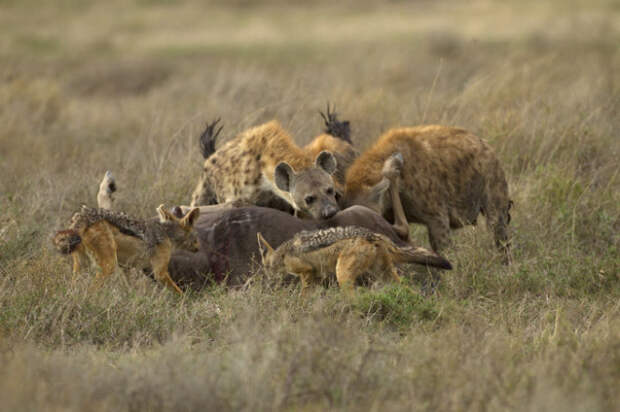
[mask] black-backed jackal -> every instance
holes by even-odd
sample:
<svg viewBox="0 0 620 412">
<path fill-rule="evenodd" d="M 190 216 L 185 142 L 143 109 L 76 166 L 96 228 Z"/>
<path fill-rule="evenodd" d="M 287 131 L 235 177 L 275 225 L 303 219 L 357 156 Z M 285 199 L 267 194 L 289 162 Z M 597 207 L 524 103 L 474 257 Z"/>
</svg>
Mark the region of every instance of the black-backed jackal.
<svg viewBox="0 0 620 412">
<path fill-rule="evenodd" d="M 276 276 L 290 273 L 300 277 L 302 285 L 302 297 L 310 285 L 321 280 L 330 274 L 335 273 L 340 288 L 349 292 L 353 289 L 356 279 L 366 272 L 387 272 L 395 281 L 401 282 L 394 263 L 415 263 L 447 269 L 451 269 L 450 262 L 431 251 L 420 247 L 399 247 L 388 237 L 358 226 L 349 226 L 310 231 L 302 231 L 274 250 L 259 232 L 257 235 L 263 264 L 268 273 Z"/>
<path fill-rule="evenodd" d="M 157 208 L 160 220 L 144 220 L 134 219 L 123 213 L 108 210 L 91 208 L 84 206 L 73 215 L 69 229 L 57 232 L 53 239 L 54 244 L 61 254 L 72 254 L 74 275 L 79 272 L 83 261 L 87 257 L 99 266 L 100 270 L 96 277 L 97 281 L 101 282 L 111 274 L 119 265 L 125 267 L 142 267 L 150 266 L 156 279 L 181 295 L 181 290 L 170 277 L 168 265 L 173 250 L 177 248 L 197 252 L 200 248 L 198 237 L 192 228 L 199 215 L 199 209 L 193 209 L 181 219 L 176 218 L 161 206 Z"/>
</svg>

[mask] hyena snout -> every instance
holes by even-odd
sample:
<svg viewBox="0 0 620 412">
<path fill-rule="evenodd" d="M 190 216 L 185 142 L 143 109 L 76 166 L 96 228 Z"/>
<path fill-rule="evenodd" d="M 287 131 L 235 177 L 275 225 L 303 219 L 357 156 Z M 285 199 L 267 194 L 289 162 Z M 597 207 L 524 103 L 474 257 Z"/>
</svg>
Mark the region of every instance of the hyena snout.
<svg viewBox="0 0 620 412">
<path fill-rule="evenodd" d="M 323 219 L 327 219 L 333 217 L 339 210 L 340 209 L 336 206 L 331 204 L 327 204 L 323 209 L 321 212 L 321 218 Z"/>
</svg>

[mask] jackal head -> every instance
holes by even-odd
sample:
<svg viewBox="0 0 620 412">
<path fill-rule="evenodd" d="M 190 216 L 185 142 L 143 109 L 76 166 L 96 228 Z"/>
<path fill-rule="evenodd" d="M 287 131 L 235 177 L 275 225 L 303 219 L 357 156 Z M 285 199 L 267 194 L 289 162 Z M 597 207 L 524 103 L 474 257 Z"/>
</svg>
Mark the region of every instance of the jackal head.
<svg viewBox="0 0 620 412">
<path fill-rule="evenodd" d="M 160 222 L 165 225 L 166 233 L 171 241 L 174 248 L 186 250 L 191 252 L 195 252 L 199 251 L 200 245 L 198 235 L 194 229 L 194 225 L 198 218 L 200 213 L 199 208 L 192 208 L 187 214 L 181 218 L 178 218 L 164 208 L 163 204 L 156 208 L 160 218 Z"/>
<path fill-rule="evenodd" d="M 259 231 L 257 235 L 258 244 L 261 257 L 261 261 L 264 268 L 270 275 L 275 276 L 280 274 L 284 275 L 284 273 L 280 273 L 284 268 L 278 254 L 264 238 Z"/>
<path fill-rule="evenodd" d="M 326 219 L 331 217 L 339 211 L 336 192 L 332 175 L 336 170 L 337 163 L 333 154 L 327 151 L 321 151 L 315 161 L 315 166 L 301 171 L 297 173 L 288 163 L 282 162 L 275 168 L 275 181 L 277 188 L 290 194 L 293 202 L 292 206 L 303 215 L 308 215 L 315 219 Z"/>
</svg>

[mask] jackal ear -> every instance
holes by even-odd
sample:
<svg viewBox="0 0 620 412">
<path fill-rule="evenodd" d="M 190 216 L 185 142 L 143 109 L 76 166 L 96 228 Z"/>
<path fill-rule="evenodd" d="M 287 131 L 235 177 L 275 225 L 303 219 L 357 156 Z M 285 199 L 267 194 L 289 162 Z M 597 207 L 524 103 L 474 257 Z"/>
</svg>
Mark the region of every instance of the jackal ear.
<svg viewBox="0 0 620 412">
<path fill-rule="evenodd" d="M 327 151 L 321 151 L 315 160 L 315 165 L 321 168 L 331 175 L 336 171 L 337 165 L 337 161 L 335 157 L 331 152 Z"/>
<path fill-rule="evenodd" d="M 161 204 L 157 209 L 158 214 L 161 222 L 163 223 L 169 221 L 173 221 L 177 220 L 171 213 L 166 210 L 164 204 Z"/>
<path fill-rule="evenodd" d="M 257 237 L 259 249 L 263 263 L 264 264 L 266 258 L 269 253 L 273 252 L 273 249 L 260 233 L 261 232 L 257 232 Z"/>
<path fill-rule="evenodd" d="M 194 208 L 181 219 L 181 225 L 184 227 L 189 228 L 193 227 L 194 224 L 198 218 L 200 214 L 200 209 L 198 208 Z"/>
<path fill-rule="evenodd" d="M 279 189 L 286 192 L 290 192 L 295 176 L 295 172 L 289 164 L 285 162 L 280 162 L 277 166 L 275 170 L 274 175 L 276 186 Z"/>
<path fill-rule="evenodd" d="M 390 186 L 390 180 L 384 177 L 381 181 L 371 188 L 368 196 L 368 200 L 370 203 L 378 206 L 381 205 L 385 194 Z"/>
</svg>

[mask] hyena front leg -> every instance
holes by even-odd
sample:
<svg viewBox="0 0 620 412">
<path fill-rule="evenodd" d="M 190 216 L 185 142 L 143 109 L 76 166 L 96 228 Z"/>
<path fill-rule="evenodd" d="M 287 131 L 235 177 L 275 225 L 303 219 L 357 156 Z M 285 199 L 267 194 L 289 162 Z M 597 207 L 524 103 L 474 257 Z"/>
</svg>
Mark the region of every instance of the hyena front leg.
<svg viewBox="0 0 620 412">
<path fill-rule="evenodd" d="M 435 252 L 440 252 L 449 246 L 450 242 L 450 228 L 448 215 L 437 215 L 426 218 L 425 221 L 428 231 L 429 240 L 432 248 Z"/>
<path fill-rule="evenodd" d="M 172 279 L 168 271 L 168 265 L 170 260 L 172 249 L 169 241 L 157 246 L 155 251 L 150 260 L 154 275 L 157 280 L 158 281 L 166 286 L 180 295 L 184 295 L 182 291 Z"/>
<path fill-rule="evenodd" d="M 497 208 L 488 208 L 485 213 L 487 228 L 493 233 L 496 246 L 499 249 L 503 256 L 502 263 L 508 265 L 512 262 L 512 258 L 510 248 L 510 241 L 509 241 L 507 228 L 508 222 L 508 212 L 504 213 L 499 212 Z"/>
</svg>

